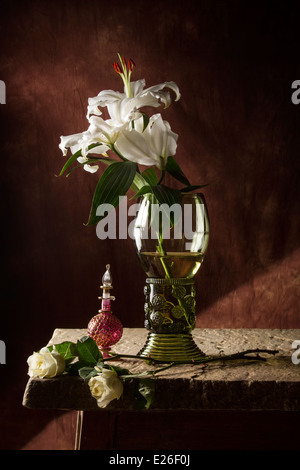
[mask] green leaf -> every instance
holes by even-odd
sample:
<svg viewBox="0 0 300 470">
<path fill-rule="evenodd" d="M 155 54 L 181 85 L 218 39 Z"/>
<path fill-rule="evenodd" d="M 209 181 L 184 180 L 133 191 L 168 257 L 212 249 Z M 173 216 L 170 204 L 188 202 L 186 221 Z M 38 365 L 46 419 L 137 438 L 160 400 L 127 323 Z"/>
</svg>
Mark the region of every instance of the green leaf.
<svg viewBox="0 0 300 470">
<path fill-rule="evenodd" d="M 182 192 L 187 192 L 194 191 L 198 189 L 200 189 L 204 187 L 209 186 L 209 184 L 206 184 L 202 185 L 192 185 L 185 187 L 180 190 Z"/>
<path fill-rule="evenodd" d="M 77 158 L 81 156 L 81 150 L 79 150 L 73 154 L 67 161 L 63 167 L 59 175 L 60 176 L 64 175 L 63 174 L 71 164 L 77 160 Z"/>
<path fill-rule="evenodd" d="M 186 177 L 180 167 L 176 161 L 173 156 L 169 156 L 166 165 L 165 170 L 170 174 L 176 179 L 187 186 L 190 186 L 189 180 Z"/>
<path fill-rule="evenodd" d="M 79 373 L 79 369 L 85 367 L 85 362 L 84 362 L 80 360 L 77 361 L 67 365 L 65 371 L 66 372 L 70 375 L 78 375 Z"/>
<path fill-rule="evenodd" d="M 90 378 L 95 376 L 99 374 L 98 373 L 93 367 L 84 367 L 80 368 L 78 372 L 79 372 L 79 376 L 85 380 L 89 380 Z"/>
<path fill-rule="evenodd" d="M 103 359 L 102 355 L 101 353 L 101 358 L 100 361 L 97 362 L 96 366 L 101 369 L 104 367 L 104 363 L 101 359 Z"/>
<path fill-rule="evenodd" d="M 72 342 L 68 341 L 65 341 L 65 342 L 49 347 L 49 350 L 52 351 L 54 346 L 57 352 L 64 358 L 66 362 L 69 362 L 73 360 L 77 357 L 77 351 L 76 344 Z"/>
<path fill-rule="evenodd" d="M 130 199 L 133 199 L 142 195 L 152 192 L 152 186 L 156 186 L 158 182 L 158 178 L 154 168 L 150 167 L 145 170 L 141 174 L 137 173 L 134 179 L 132 187 L 136 194 Z"/>
<path fill-rule="evenodd" d="M 162 229 L 157 226 L 158 222 L 160 225 L 160 219 L 157 218 L 158 210 L 162 211 L 165 217 L 164 220 L 169 220 L 170 226 L 171 228 L 176 223 L 175 216 L 179 216 L 178 211 L 171 210 L 171 207 L 175 204 L 181 204 L 182 199 L 182 195 L 180 191 L 176 189 L 170 188 L 162 184 L 152 187 L 152 191 L 153 195 L 150 208 L 151 210 L 151 225 L 154 223 L 159 231 Z M 155 205 L 158 204 L 158 206 Z"/>
<path fill-rule="evenodd" d="M 152 188 L 150 186 L 146 185 L 144 186 L 138 190 L 138 192 L 130 199 L 133 199 L 137 197 L 139 197 L 145 194 L 151 193 L 152 192 Z"/>
<path fill-rule="evenodd" d="M 108 165 L 112 164 L 113 163 L 118 161 L 107 157 L 90 157 L 92 158 L 88 158 L 88 160 L 83 163 L 81 163 L 77 165 L 70 169 L 66 175 L 68 177 L 72 172 L 78 168 L 82 168 L 85 164 L 94 165 L 98 163 L 104 163 Z"/>
<path fill-rule="evenodd" d="M 154 186 L 158 184 L 158 178 L 155 170 L 154 167 L 149 167 L 141 173 L 143 177 L 150 186 Z"/>
<path fill-rule="evenodd" d="M 131 188 L 134 192 L 138 192 L 142 187 L 146 185 L 146 181 L 145 180 L 139 172 L 136 172 L 132 183 Z"/>
<path fill-rule="evenodd" d="M 92 225 L 98 222 L 102 218 L 96 214 L 98 206 L 105 203 L 110 204 L 116 208 L 119 203 L 119 196 L 125 195 L 131 186 L 137 171 L 137 164 L 133 162 L 114 162 L 104 171 L 97 185 L 94 195 L 89 218 L 88 225 Z"/>
<path fill-rule="evenodd" d="M 97 363 L 102 357 L 102 356 L 94 340 L 88 336 L 85 336 L 77 341 L 77 349 L 80 362 L 81 360 L 86 365 L 91 366 L 95 366 Z"/>
<path fill-rule="evenodd" d="M 82 156 L 82 153 L 80 148 L 79 150 L 72 155 L 71 156 L 67 161 L 63 167 L 59 175 L 60 176 L 68 169 L 70 165 L 76 161 L 78 157 Z M 91 144 L 88 148 L 89 150 L 98 146 L 102 144 L 98 143 L 95 143 L 97 144 Z"/>
<path fill-rule="evenodd" d="M 182 198 L 181 192 L 180 191 L 176 189 L 170 188 L 162 184 L 152 187 L 152 191 L 154 195 L 159 203 L 160 204 L 166 204 L 169 206 L 171 206 L 176 203 L 181 204 Z"/>
<path fill-rule="evenodd" d="M 155 392 L 154 384 L 154 380 L 149 378 L 145 379 L 143 379 L 139 380 L 138 385 L 138 390 L 136 406 L 137 409 L 141 409 L 144 408 L 149 409 L 154 399 L 154 390 Z"/>
</svg>

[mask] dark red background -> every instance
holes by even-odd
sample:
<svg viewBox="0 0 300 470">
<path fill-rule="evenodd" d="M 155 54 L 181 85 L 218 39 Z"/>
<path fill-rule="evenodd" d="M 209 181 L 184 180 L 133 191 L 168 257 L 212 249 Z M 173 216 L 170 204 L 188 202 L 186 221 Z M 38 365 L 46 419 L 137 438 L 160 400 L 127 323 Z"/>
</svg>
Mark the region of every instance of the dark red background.
<svg viewBox="0 0 300 470">
<path fill-rule="evenodd" d="M 123 90 L 121 81 L 111 66 L 118 52 L 136 61 L 133 79 L 145 78 L 148 87 L 171 79 L 178 84 L 183 97 L 162 114 L 179 135 L 177 159 L 193 184 L 212 183 L 205 190 L 211 224 L 211 238 L 206 258 L 197 278 L 197 327 L 216 328 L 299 328 L 299 252 L 300 206 L 299 191 L 300 107 L 291 103 L 292 81 L 300 79 L 299 60 L 299 9 L 294 2 L 266 2 L 179 0 L 146 2 L 142 0 L 60 1 L 1 1 L 0 38 L 1 46 L 0 79 L 6 83 L 6 104 L 0 107 L 2 255 L 2 299 L 0 337 L 7 346 L 7 365 L 1 365 L 1 449 L 24 448 L 43 427 L 51 415 L 22 409 L 21 402 L 27 379 L 27 356 L 47 342 L 56 327 L 83 328 L 97 311 L 100 281 L 106 264 L 111 263 L 114 280 L 114 310 L 126 327 L 143 327 L 143 289 L 145 278 L 130 239 L 100 241 L 96 236 L 95 227 L 85 227 L 93 193 L 99 174 L 92 175 L 82 171 L 74 172 L 68 179 L 56 177 L 65 161 L 58 147 L 60 136 L 87 130 L 86 109 L 88 99 L 104 89 Z"/>
</svg>

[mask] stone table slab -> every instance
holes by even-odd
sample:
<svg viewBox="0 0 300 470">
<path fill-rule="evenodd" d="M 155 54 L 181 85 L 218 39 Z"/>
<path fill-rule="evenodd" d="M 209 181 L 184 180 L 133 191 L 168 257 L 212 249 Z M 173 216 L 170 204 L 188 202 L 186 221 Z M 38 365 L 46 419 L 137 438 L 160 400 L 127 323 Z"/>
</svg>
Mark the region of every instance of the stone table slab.
<svg viewBox="0 0 300 470">
<path fill-rule="evenodd" d="M 300 329 L 194 329 L 193 334 L 194 341 L 207 356 L 225 355 L 257 348 L 262 349 L 279 350 L 275 356 L 265 355 L 266 361 L 245 360 L 219 361 L 205 365 L 178 365 L 158 374 L 155 383 L 155 399 L 151 410 L 267 410 L 300 411 L 300 364 L 292 363 L 292 355 L 295 351 L 291 344 L 296 340 L 300 341 Z M 90 394 L 89 387 L 81 378 L 66 375 L 49 379 L 29 378 L 23 400 L 23 405 L 29 408 L 70 410 L 99 411 L 96 401 Z M 118 353 L 136 355 L 145 343 L 148 332 L 142 328 L 125 328 L 121 340 L 111 351 Z M 48 344 L 56 344 L 66 341 L 76 341 L 87 334 L 87 329 L 69 329 L 57 328 Z M 121 399 L 112 401 L 106 409 L 119 410 L 132 410 L 133 406 L 134 383 L 128 383 Z M 132 359 L 122 360 L 122 365 L 134 373 L 154 369 L 143 361 Z"/>
</svg>

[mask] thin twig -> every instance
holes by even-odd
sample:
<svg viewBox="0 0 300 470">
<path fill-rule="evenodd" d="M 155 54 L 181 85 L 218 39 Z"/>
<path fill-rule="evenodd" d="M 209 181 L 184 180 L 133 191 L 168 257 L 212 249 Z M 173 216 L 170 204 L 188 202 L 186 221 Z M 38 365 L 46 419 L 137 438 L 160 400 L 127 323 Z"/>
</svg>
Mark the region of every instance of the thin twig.
<svg viewBox="0 0 300 470">
<path fill-rule="evenodd" d="M 204 364 L 208 362 L 230 360 L 242 359 L 251 360 L 260 360 L 265 361 L 266 359 L 258 355 L 262 353 L 274 355 L 278 353 L 278 350 L 260 349 L 249 349 L 244 351 L 222 356 L 204 356 L 200 359 L 194 359 L 187 361 L 171 361 L 170 360 L 171 364 L 165 368 L 161 369 L 162 370 L 178 365 L 191 365 Z M 142 356 L 125 354 L 116 354 L 102 360 L 104 362 L 121 359 L 128 359 L 143 360 L 147 362 L 151 362 L 153 364 L 165 364 L 170 361 L 163 361 L 154 359 L 150 357 L 146 357 Z M 248 354 L 254 354 L 255 352 L 256 356 L 248 356 Z"/>
</svg>

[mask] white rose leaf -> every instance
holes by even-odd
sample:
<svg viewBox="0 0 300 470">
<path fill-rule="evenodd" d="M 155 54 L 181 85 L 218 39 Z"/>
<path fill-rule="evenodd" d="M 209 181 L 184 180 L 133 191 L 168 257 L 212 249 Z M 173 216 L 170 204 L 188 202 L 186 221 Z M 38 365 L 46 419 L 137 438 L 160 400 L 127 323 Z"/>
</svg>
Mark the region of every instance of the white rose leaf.
<svg viewBox="0 0 300 470">
<path fill-rule="evenodd" d="M 85 380 L 89 380 L 92 377 L 96 376 L 98 373 L 96 369 L 92 367 L 81 367 L 78 372 L 80 377 Z"/>
<path fill-rule="evenodd" d="M 57 352 L 65 359 L 66 363 L 68 363 L 74 360 L 77 356 L 77 351 L 76 344 L 72 342 L 68 341 L 66 341 L 62 343 L 49 346 L 48 348 L 51 352 L 54 350 Z"/>
<path fill-rule="evenodd" d="M 155 391 L 153 379 L 149 378 L 145 378 L 147 379 L 140 379 L 138 383 L 137 401 L 136 404 L 135 408 L 138 409 L 142 409 L 144 408 L 149 409 L 154 399 L 154 391 Z"/>
<path fill-rule="evenodd" d="M 91 366 L 95 366 L 97 363 L 102 357 L 102 356 L 94 340 L 88 336 L 85 336 L 77 341 L 77 348 L 79 359 L 82 362 L 86 364 L 84 365 Z"/>
</svg>

